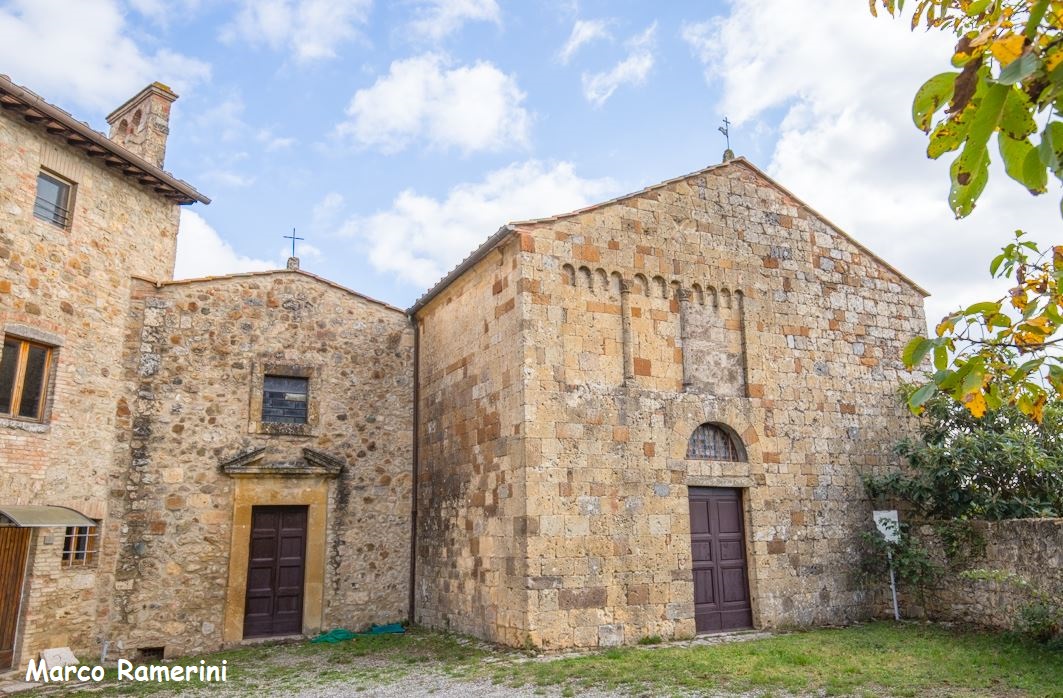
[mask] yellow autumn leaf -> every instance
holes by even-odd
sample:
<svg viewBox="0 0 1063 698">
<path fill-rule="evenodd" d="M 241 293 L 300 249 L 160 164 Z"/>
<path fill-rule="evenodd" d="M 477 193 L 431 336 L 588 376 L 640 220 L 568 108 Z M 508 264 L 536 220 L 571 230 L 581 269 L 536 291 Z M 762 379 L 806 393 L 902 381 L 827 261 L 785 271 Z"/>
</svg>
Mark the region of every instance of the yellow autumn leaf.
<svg viewBox="0 0 1063 698">
<path fill-rule="evenodd" d="M 981 418 L 985 413 L 987 408 L 987 404 L 983 395 L 980 391 L 976 391 L 964 396 L 962 402 L 975 418 Z"/>
<path fill-rule="evenodd" d="M 999 61 L 1002 66 L 1005 66 L 1017 59 L 1022 53 L 1025 42 L 1025 36 L 1014 34 L 1008 34 L 1003 37 L 993 42 L 990 46 L 990 50 L 994 57 Z"/>
<path fill-rule="evenodd" d="M 1048 55 L 1045 60 L 1047 72 L 1052 72 L 1063 60 L 1063 50 L 1057 49 Z"/>
<path fill-rule="evenodd" d="M 955 328 L 955 320 L 950 317 L 945 317 L 936 327 L 936 333 L 938 337 L 942 337 L 948 332 Z"/>
<path fill-rule="evenodd" d="M 1013 289 L 1011 292 L 1011 304 L 1017 309 L 1021 311 L 1025 310 L 1029 303 L 1026 293 L 1020 289 Z"/>
<path fill-rule="evenodd" d="M 1044 410 L 1047 401 L 1046 396 L 1043 394 L 1038 396 L 1038 397 L 1032 406 L 1030 414 L 1031 418 L 1036 422 L 1040 424 L 1043 420 Z"/>
</svg>

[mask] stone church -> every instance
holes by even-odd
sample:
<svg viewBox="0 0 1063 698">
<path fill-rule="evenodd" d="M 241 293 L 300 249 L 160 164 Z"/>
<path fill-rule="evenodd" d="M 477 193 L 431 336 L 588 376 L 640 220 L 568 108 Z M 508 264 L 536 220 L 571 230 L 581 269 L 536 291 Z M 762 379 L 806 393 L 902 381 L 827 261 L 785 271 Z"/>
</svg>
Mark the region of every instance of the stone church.
<svg viewBox="0 0 1063 698">
<path fill-rule="evenodd" d="M 895 465 L 890 445 L 910 424 L 895 397 L 905 340 L 924 329 L 923 290 L 741 157 L 576 212 L 504 225 L 406 311 L 298 268 L 173 281 L 179 206 L 210 203 L 197 189 L 162 170 L 174 92 L 155 82 L 110 114 L 107 136 L 0 75 L 0 668 L 23 666 L 45 648 L 69 645 L 83 660 L 179 656 L 269 637 L 308 636 L 328 629 L 404 620 L 513 645 L 549 649 L 614 645 L 740 628 L 843 623 L 868 616 L 870 604 L 852 572 L 858 533 L 870 518 L 860 474 Z"/>
</svg>

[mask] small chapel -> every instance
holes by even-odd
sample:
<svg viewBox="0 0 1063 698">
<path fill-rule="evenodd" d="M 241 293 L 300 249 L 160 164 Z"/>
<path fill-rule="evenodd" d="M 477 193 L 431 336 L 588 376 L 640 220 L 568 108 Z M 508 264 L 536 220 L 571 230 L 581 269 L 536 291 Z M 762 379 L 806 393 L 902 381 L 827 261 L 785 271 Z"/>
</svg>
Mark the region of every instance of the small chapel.
<svg viewBox="0 0 1063 698">
<path fill-rule="evenodd" d="M 405 621 L 513 646 L 547 649 L 603 647 L 740 629 L 848 623 L 871 616 L 873 603 L 851 564 L 871 512 L 860 478 L 898 466 L 891 444 L 912 425 L 894 390 L 907 374 L 899 356 L 907 339 L 925 330 L 924 290 L 741 156 L 587 208 L 536 219 L 505 223 L 409 308 L 398 308 L 316 275 L 292 258 L 285 269 L 183 280 L 173 279 L 180 206 L 209 204 L 209 198 L 163 169 L 174 91 L 157 82 L 109 114 L 107 135 L 0 75 L 0 670 L 23 667 L 46 648 L 69 647 L 82 659 L 178 657 L 267 638 L 303 637 L 336 628 Z"/>
</svg>

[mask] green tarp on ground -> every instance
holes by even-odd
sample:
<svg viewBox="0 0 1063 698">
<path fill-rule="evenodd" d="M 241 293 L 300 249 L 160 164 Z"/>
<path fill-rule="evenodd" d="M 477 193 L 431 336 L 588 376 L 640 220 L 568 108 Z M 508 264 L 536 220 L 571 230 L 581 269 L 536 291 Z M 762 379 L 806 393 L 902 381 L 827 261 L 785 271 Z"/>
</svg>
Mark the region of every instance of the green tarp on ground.
<svg viewBox="0 0 1063 698">
<path fill-rule="evenodd" d="M 368 631 L 361 633 L 354 633 L 349 630 L 342 628 L 335 629 L 317 636 L 309 641 L 313 643 L 334 643 L 349 640 L 361 636 L 366 636 L 386 634 L 401 634 L 406 631 L 400 623 L 393 623 L 385 625 L 373 625 Z"/>
</svg>

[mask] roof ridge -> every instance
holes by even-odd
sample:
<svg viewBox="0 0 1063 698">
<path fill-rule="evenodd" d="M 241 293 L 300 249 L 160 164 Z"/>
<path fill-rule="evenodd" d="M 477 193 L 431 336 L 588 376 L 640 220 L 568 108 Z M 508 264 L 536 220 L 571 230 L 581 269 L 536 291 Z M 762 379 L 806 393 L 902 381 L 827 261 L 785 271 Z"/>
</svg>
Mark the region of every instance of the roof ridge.
<svg viewBox="0 0 1063 698">
<path fill-rule="evenodd" d="M 154 280 L 141 277 L 136 277 L 152 283 L 158 287 L 184 285 L 234 279 L 285 274 L 294 274 L 306 276 L 314 280 L 367 301 L 405 315 L 406 311 L 388 303 L 349 288 L 329 279 L 302 269 L 282 269 L 277 269 L 241 272 L 184 279 Z"/>
</svg>

